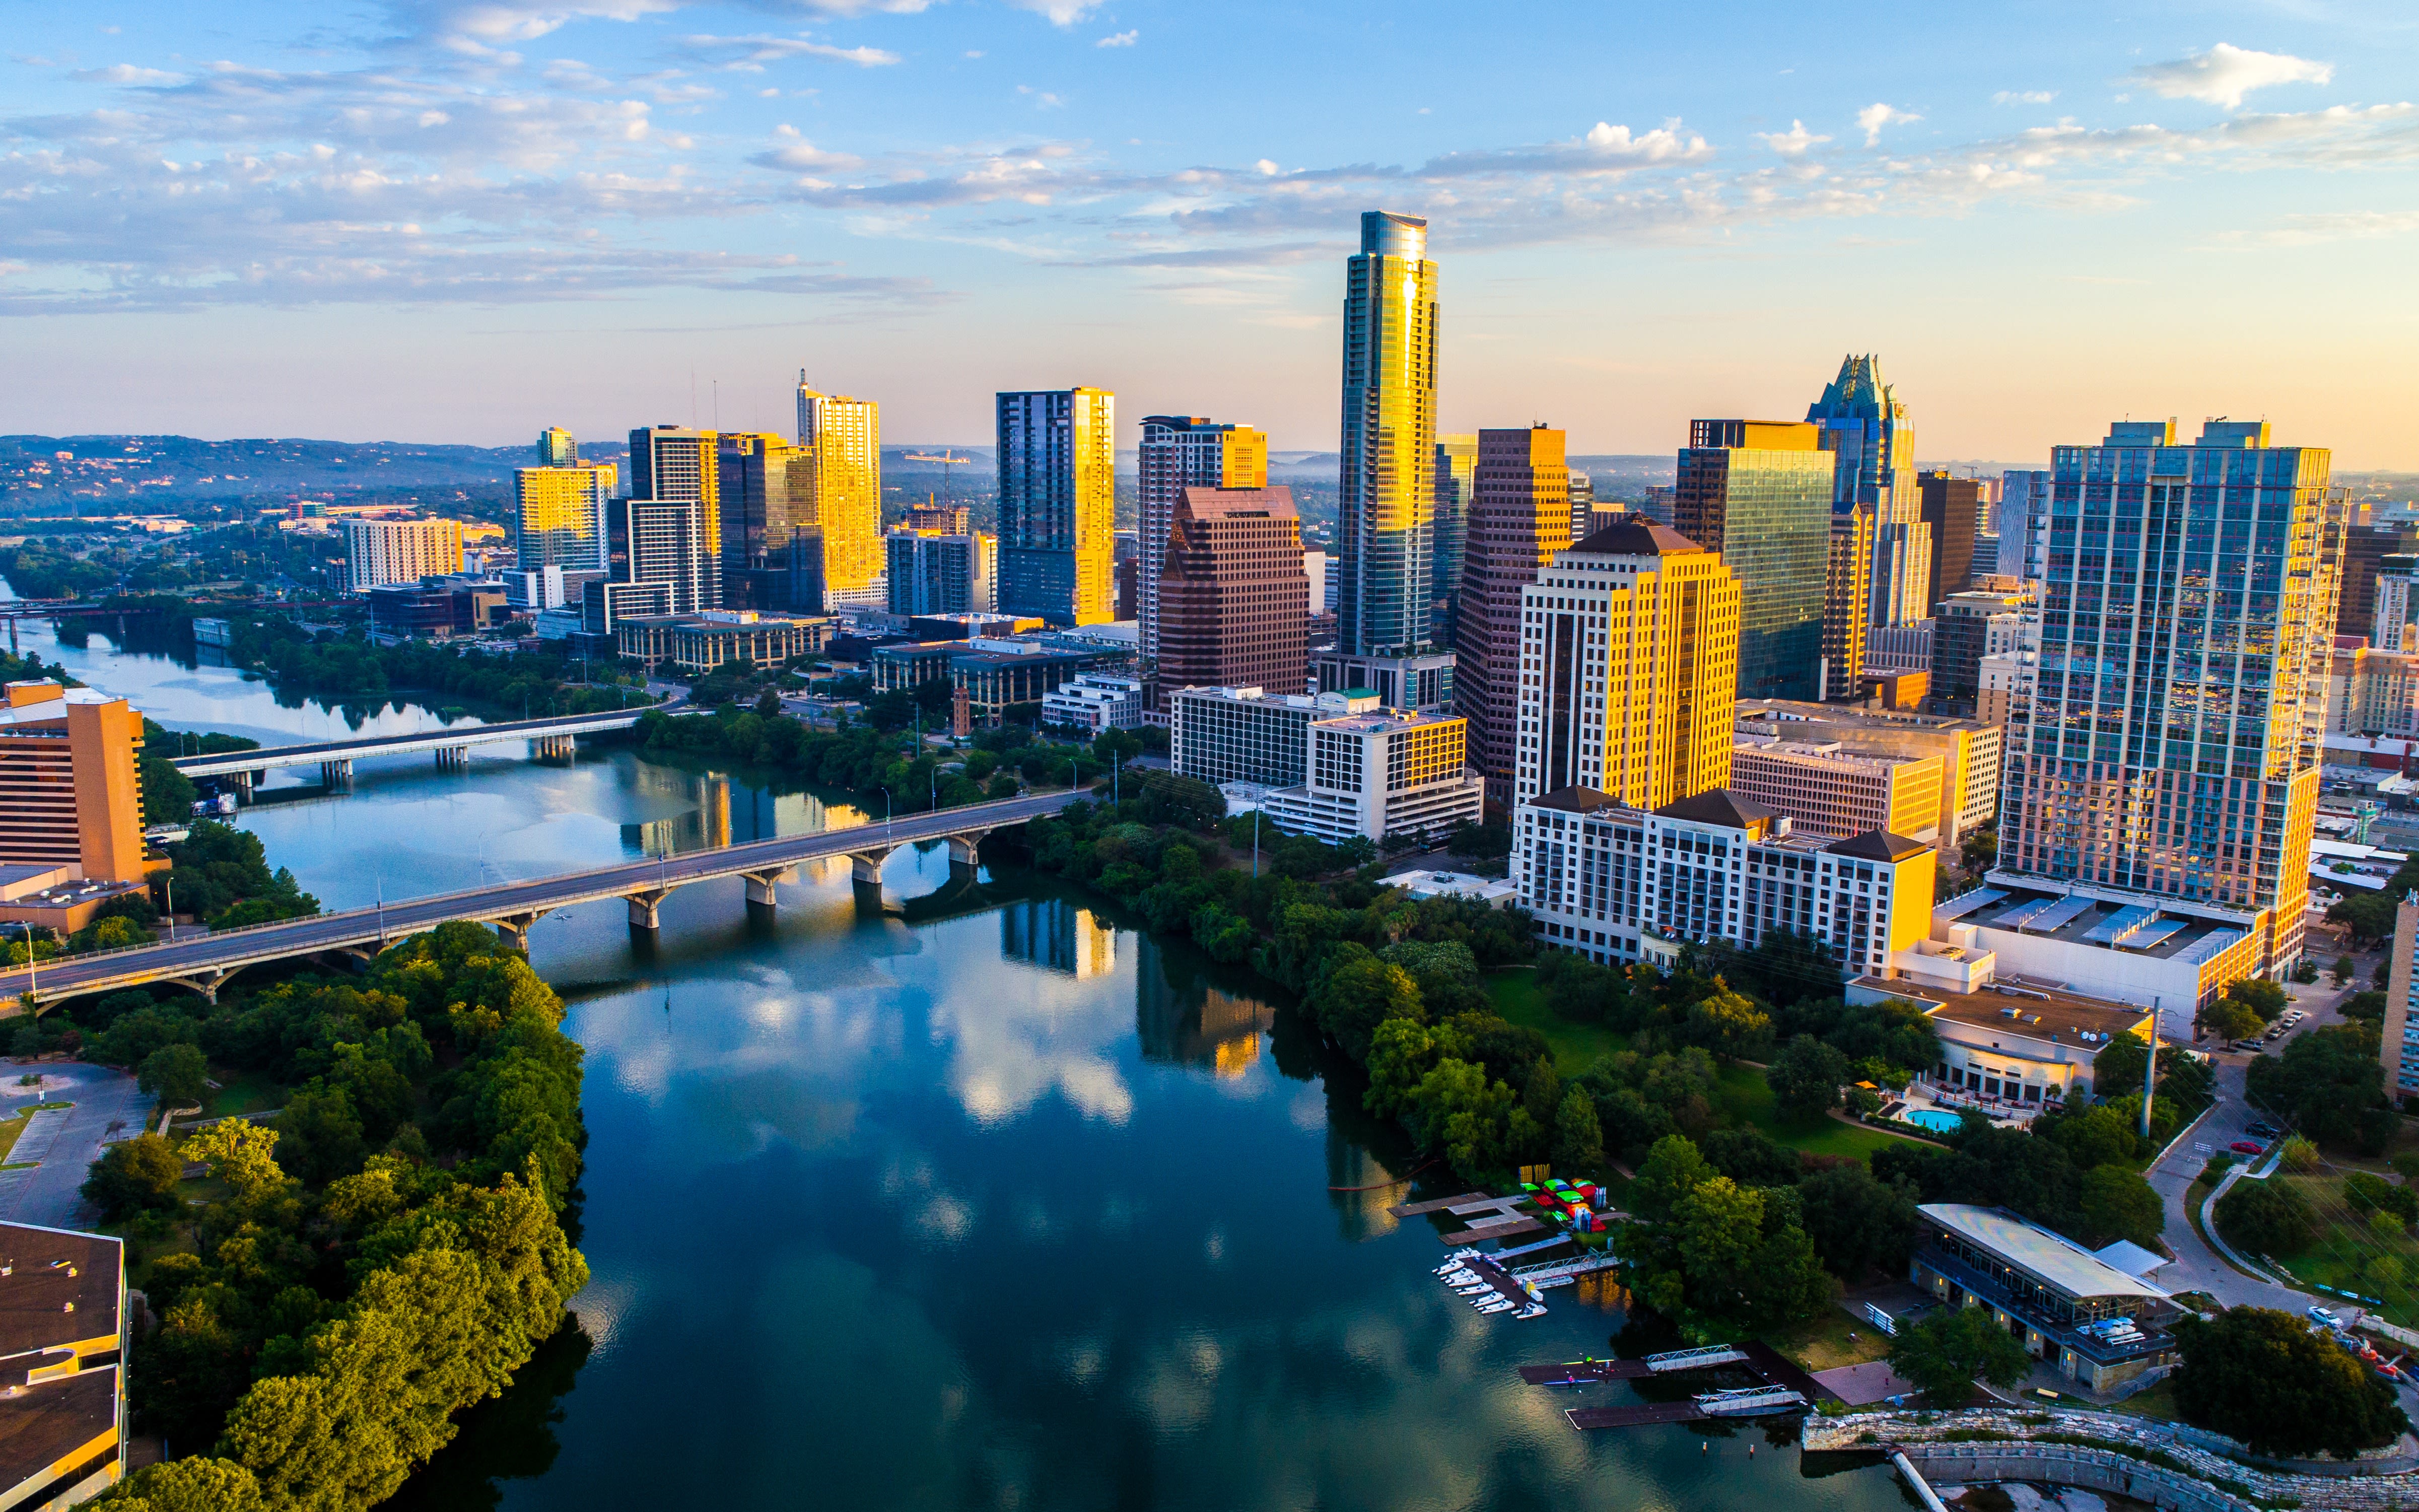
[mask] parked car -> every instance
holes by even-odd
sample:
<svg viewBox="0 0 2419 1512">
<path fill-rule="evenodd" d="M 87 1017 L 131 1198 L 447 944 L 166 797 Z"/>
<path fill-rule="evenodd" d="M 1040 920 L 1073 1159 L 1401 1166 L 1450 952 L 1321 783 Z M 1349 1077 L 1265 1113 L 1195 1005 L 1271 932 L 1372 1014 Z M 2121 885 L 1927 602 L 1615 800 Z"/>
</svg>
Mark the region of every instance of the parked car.
<svg viewBox="0 0 2419 1512">
<path fill-rule="evenodd" d="M 2264 1152 L 2264 1146 L 2251 1140 L 2244 1139 L 2233 1141 L 2227 1148 L 2233 1152 L 2245 1155 L 2257 1155 Z"/>
<path fill-rule="evenodd" d="M 2246 1126 L 2246 1133 L 2254 1137 L 2265 1140 L 2276 1138 L 2282 1132 L 2277 1126 L 2264 1120 L 2253 1122 Z"/>
</svg>

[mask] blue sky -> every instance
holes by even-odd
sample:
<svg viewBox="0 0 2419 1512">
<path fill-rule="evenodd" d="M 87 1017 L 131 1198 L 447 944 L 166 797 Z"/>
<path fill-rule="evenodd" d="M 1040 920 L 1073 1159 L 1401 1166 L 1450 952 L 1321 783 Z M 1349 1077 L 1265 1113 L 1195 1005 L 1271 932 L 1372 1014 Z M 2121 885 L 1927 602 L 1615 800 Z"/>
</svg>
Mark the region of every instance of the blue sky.
<svg viewBox="0 0 2419 1512">
<path fill-rule="evenodd" d="M 1444 306 L 1441 410 L 1446 428 L 1553 422 L 1583 451 L 1668 452 L 1694 415 L 1799 416 L 1846 350 L 1875 351 L 1914 413 L 1922 455 L 2028 461 L 2121 415 L 2268 414 L 2284 441 L 2334 446 L 2341 466 L 2419 468 L 2419 8 L 2310 0 L 2135 5 L 1175 5 L 1119 0 L 428 0 L 130 5 L 13 6 L 11 53 L 0 66 L 0 428 L 511 442 L 555 423 L 595 437 L 664 419 L 780 429 L 801 365 L 823 386 L 883 400 L 886 440 L 985 441 L 993 390 L 1088 382 L 1117 389 L 1123 422 L 1165 409 L 1260 424 L 1282 448 L 1334 444 L 1341 265 L 1367 207 L 1429 214 Z"/>
</svg>

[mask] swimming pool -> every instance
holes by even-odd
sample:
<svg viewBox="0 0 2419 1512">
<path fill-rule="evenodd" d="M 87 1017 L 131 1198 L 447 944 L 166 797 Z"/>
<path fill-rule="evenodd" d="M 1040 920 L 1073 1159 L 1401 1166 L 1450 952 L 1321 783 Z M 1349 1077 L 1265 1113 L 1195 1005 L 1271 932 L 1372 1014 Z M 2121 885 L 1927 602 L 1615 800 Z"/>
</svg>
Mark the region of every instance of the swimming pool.
<svg viewBox="0 0 2419 1512">
<path fill-rule="evenodd" d="M 1957 1115 L 1934 1108 L 1910 1110 L 1901 1116 L 1905 1121 L 1937 1132 L 1954 1132 L 1961 1126 L 1961 1119 Z"/>
</svg>

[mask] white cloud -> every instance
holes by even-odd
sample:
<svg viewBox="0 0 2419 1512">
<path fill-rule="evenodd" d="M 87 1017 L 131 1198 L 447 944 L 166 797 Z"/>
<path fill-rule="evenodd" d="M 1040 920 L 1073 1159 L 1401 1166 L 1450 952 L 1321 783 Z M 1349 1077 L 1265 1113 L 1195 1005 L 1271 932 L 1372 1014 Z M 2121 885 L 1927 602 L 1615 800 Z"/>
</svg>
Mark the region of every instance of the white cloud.
<svg viewBox="0 0 2419 1512">
<path fill-rule="evenodd" d="M 1921 116 L 1901 111 L 1886 103 L 1877 102 L 1860 111 L 1856 117 L 1857 127 L 1864 131 L 1867 147 L 1878 146 L 1881 132 L 1886 127 L 1909 123 L 1922 119 Z"/>
<path fill-rule="evenodd" d="M 70 75 L 80 82 L 135 87 L 174 85 L 185 82 L 188 75 L 131 65 L 119 64 L 98 69 L 80 71 Z"/>
<path fill-rule="evenodd" d="M 1015 8 L 1041 14 L 1056 26 L 1067 27 L 1081 20 L 1102 4 L 1104 0 L 1009 0 Z"/>
<path fill-rule="evenodd" d="M 2419 234 L 2419 211 L 2360 211 L 2287 216 L 2285 223 L 2263 233 L 2258 239 L 2268 245 L 2300 246 L 2349 239 L 2372 239 Z"/>
<path fill-rule="evenodd" d="M 2045 104 L 2053 101 L 2057 97 L 2057 91 L 2049 90 L 2011 91 L 2003 89 L 1994 94 L 1993 102 L 1999 105 L 2017 104 Z"/>
<path fill-rule="evenodd" d="M 2174 61 L 2141 68 L 2127 76 L 2127 81 L 2149 88 L 2163 97 L 2191 99 L 2236 110 L 2250 91 L 2292 83 L 2328 84 L 2333 77 L 2333 66 L 2285 54 L 2244 50 L 2221 41 L 2208 52 Z"/>
<path fill-rule="evenodd" d="M 893 66 L 902 61 L 898 54 L 867 46 L 844 48 L 801 37 L 782 37 L 762 34 L 733 36 L 692 35 L 678 39 L 682 54 L 703 66 L 741 71 L 762 71 L 766 64 L 795 57 L 813 57 L 855 64 L 864 68 Z"/>
<path fill-rule="evenodd" d="M 1098 48 L 1109 48 L 1131 47 L 1136 44 L 1139 35 L 1138 30 L 1130 30 L 1125 32 L 1114 34 L 1101 39 L 1093 44 Z"/>
<path fill-rule="evenodd" d="M 1832 140 L 1829 136 L 1810 132 L 1799 120 L 1794 120 L 1788 132 L 1756 133 L 1772 150 L 1785 157 L 1801 157 L 1813 147 Z"/>
</svg>

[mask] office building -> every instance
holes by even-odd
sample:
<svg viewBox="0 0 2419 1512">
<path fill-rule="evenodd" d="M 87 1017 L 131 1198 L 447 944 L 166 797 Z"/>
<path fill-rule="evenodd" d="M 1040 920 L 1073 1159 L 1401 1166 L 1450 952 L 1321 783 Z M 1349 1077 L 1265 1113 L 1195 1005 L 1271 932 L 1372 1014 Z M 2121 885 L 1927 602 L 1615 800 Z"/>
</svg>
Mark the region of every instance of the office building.
<svg viewBox="0 0 2419 1512">
<path fill-rule="evenodd" d="M 1833 499 L 1840 503 L 1853 501 L 1872 509 L 1874 532 L 1870 594 L 1871 624 L 1881 626 L 1907 624 L 1930 614 L 1932 533 L 1922 517 L 1914 465 L 1914 440 L 1904 407 L 1882 379 L 1876 357 L 1850 355 L 1806 417 L 1822 430 L 1821 446 L 1834 457 Z"/>
<path fill-rule="evenodd" d="M 568 581 L 561 566 L 548 566 L 541 568 L 510 570 L 498 575 L 503 584 L 506 605 L 516 613 L 532 615 L 546 610 L 562 608 L 569 597 L 577 596 L 577 585 L 592 575 L 582 574 Z"/>
<path fill-rule="evenodd" d="M 1351 656 L 1337 647 L 1314 650 L 1311 654 L 1310 689 L 1317 693 L 1341 693 L 1363 689 L 1375 695 L 1383 707 L 1446 713 L 1456 708 L 1456 654 L 1450 650 L 1435 650 L 1399 656 Z M 1337 566 L 1331 561 L 1331 577 Z"/>
<path fill-rule="evenodd" d="M 525 570 L 552 566 L 575 571 L 601 570 L 604 564 L 605 506 L 617 488 L 617 469 L 611 464 L 584 466 L 570 464 L 516 470 L 516 566 Z"/>
<path fill-rule="evenodd" d="M 1869 755 L 1849 750 L 1835 742 L 1810 742 L 1738 735 L 1732 756 L 1729 789 L 1791 818 L 1795 828 L 1825 838 L 1841 839 L 1881 828 L 1929 844 L 1939 838 L 1944 779 L 1943 762 L 1936 756 Z"/>
<path fill-rule="evenodd" d="M 514 617 L 504 582 L 499 579 L 462 574 L 432 577 L 417 582 L 381 585 L 367 592 L 368 629 L 372 640 L 391 644 L 412 639 L 441 640 L 480 635 Z"/>
<path fill-rule="evenodd" d="M 1944 469 L 1918 473 L 1918 515 L 1929 531 L 1930 561 L 1920 614 L 1930 616 L 1944 598 L 1970 587 L 1975 568 L 1977 523 L 1981 508 L 1981 486 L 1977 479 L 1954 477 Z M 1995 559 L 1989 566 L 1995 571 Z"/>
<path fill-rule="evenodd" d="M 2396 553 L 2380 557 L 2372 582 L 2372 608 L 2370 624 L 2365 633 L 2370 646 L 2388 654 L 2419 651 L 2419 625 L 2413 625 L 2414 617 L 2419 617 L 2419 555 Z"/>
<path fill-rule="evenodd" d="M 1012 710 L 1026 720 L 1038 717 L 1046 696 L 1086 672 L 1130 670 L 1132 652 L 1072 643 L 1067 637 L 1038 637 L 951 639 L 933 642 L 898 642 L 872 646 L 864 658 L 876 690 L 912 689 L 935 679 L 948 680 L 954 693 L 963 693 L 972 724 L 996 729 Z"/>
<path fill-rule="evenodd" d="M 1456 635 L 1459 595 L 1467 534 L 1473 503 L 1477 449 L 1476 433 L 1439 436 L 1436 445 L 1433 480 L 1434 499 L 1431 522 L 1432 642 L 1440 646 L 1452 646 Z"/>
<path fill-rule="evenodd" d="M 1939 844 L 1954 845 L 1967 833 L 1990 823 L 1997 812 L 2002 772 L 2003 731 L 1978 718 L 1939 717 L 1914 712 L 1824 703 L 1742 700 L 1735 707 L 1735 729 L 1740 734 L 1792 742 L 1835 744 L 1845 752 L 1876 757 L 1937 758 L 1942 769 L 1941 810 L 1936 823 Z"/>
<path fill-rule="evenodd" d="M 2414 1004 L 2413 992 L 2419 989 L 2419 895 L 2406 895 L 2396 907 L 2395 931 L 2388 953 L 2389 974 L 2379 1056 L 2383 1067 L 2385 1090 L 2398 1102 L 2419 1097 L 2419 1004 Z"/>
<path fill-rule="evenodd" d="M 776 434 L 729 432 L 718 434 L 716 462 L 720 508 L 719 555 L 724 606 L 763 610 L 799 609 L 820 614 L 822 603 L 793 606 L 789 598 L 789 541 L 800 501 L 810 490 L 813 466 L 810 452 Z"/>
<path fill-rule="evenodd" d="M 1819 701 L 1842 700 L 1857 696 L 1866 656 L 1873 518 L 1869 507 L 1852 501 L 1832 505 L 1823 607 L 1822 656 L 1814 697 Z"/>
<path fill-rule="evenodd" d="M 1330 558 L 1324 550 L 1312 548 L 1302 552 L 1303 568 L 1308 584 L 1308 613 L 1314 618 L 1333 612 L 1332 581 L 1329 571 Z"/>
<path fill-rule="evenodd" d="M 1158 415 L 1144 418 L 1138 450 L 1138 563 L 1134 573 L 1141 648 L 1146 658 L 1161 656 L 1159 584 L 1179 493 L 1186 487 L 1259 489 L 1267 487 L 1268 443 L 1264 434 L 1248 425 L 1214 423 L 1205 418 Z"/>
<path fill-rule="evenodd" d="M 2360 748 L 2359 737 L 2419 737 L 2419 653 L 2391 653 L 2357 645 L 2338 646 L 2331 654 L 2322 725 L 2330 761 L 2345 762 L 2344 750 Z"/>
<path fill-rule="evenodd" d="M 1918 1208 L 1921 1239 L 1909 1264 L 1913 1284 L 1951 1308 L 1985 1308 L 1995 1327 L 2022 1341 L 2026 1352 L 2093 1392 L 2103 1393 L 2180 1362 L 2180 1354 L 2167 1326 L 2185 1314 L 2162 1288 L 2113 1262 L 2123 1251 L 2097 1252 L 2002 1209 L 1962 1204 L 1926 1204 Z"/>
<path fill-rule="evenodd" d="M 1594 531 L 1595 495 L 1592 476 L 1583 471 L 1573 469 L 1568 471 L 1567 479 L 1571 517 L 1568 538 L 1575 543 L 1585 539 Z"/>
<path fill-rule="evenodd" d="M 2419 527 L 2406 522 L 2392 524 L 2349 524 L 2343 534 L 2344 546 L 2338 611 L 2334 625 L 2335 635 L 2371 637 L 2374 623 L 2376 580 L 2384 557 L 2419 552 Z"/>
<path fill-rule="evenodd" d="M 1654 523 L 1672 527 L 1676 515 L 1676 490 L 1674 486 L 1650 485 L 1643 486 L 1643 498 L 1635 511 L 1644 515 Z"/>
<path fill-rule="evenodd" d="M 1177 491 L 1156 587 L 1158 624 L 1157 671 L 1160 687 L 1249 685 L 1290 690 L 1304 687 L 1309 586 L 1302 562 L 1299 519 L 1288 488 L 1185 486 Z"/>
<path fill-rule="evenodd" d="M 2028 710 L 2011 726 L 1995 887 L 2028 886 L 2219 923 L 2250 938 L 2257 972 L 2280 973 L 2300 959 L 2308 887 L 2306 866 L 2319 779 L 2317 747 L 2303 728 L 2318 722 L 2334 617 L 2343 495 L 2328 487 L 2330 455 L 2320 448 L 2273 446 L 2265 422 L 2208 421 L 2194 444 L 2177 446 L 2173 422 L 2118 422 L 2101 445 L 2056 448 L 2039 673 Z M 2088 969 L 2058 977 L 2093 995 L 2110 995 Z M 2110 566 L 2111 540 L 2129 543 L 2121 566 Z"/>
<path fill-rule="evenodd" d="M 1108 730 L 1140 728 L 1145 722 L 1148 684 L 1142 677 L 1120 673 L 1088 672 L 1079 675 L 1047 694 L 1041 702 L 1040 721 L 1044 726 L 1079 733 L 1087 739 Z"/>
<path fill-rule="evenodd" d="M 6 685 L 6 707 L 0 707 L 0 865 L 66 869 L 66 881 L 131 883 L 146 876 L 143 802 L 138 776 L 143 717 L 124 701 L 89 688 L 65 688 L 54 682 L 21 681 Z"/>
<path fill-rule="evenodd" d="M 878 580 L 884 569 L 879 406 L 876 401 L 823 393 L 810 386 L 802 369 L 795 395 L 797 441 L 811 458 L 811 513 L 801 503 L 793 508 L 795 522 L 816 524 L 824 533 L 824 568 L 828 598 L 850 602 L 881 602 Z"/>
<path fill-rule="evenodd" d="M 829 642 L 835 623 L 829 620 L 728 609 L 663 616 L 636 616 L 620 619 L 615 627 L 617 655 L 639 661 L 651 671 L 666 669 L 684 676 L 701 676 L 734 661 L 760 670 L 778 668 L 793 658 L 820 654 Z"/>
<path fill-rule="evenodd" d="M 1518 675 L 1525 679 L 1515 711 L 1515 798 L 1526 799 L 1574 785 L 1609 794 L 1638 810 L 1656 808 L 1725 784 L 1730 775 L 1741 589 L 1722 560 L 1667 528 L 1628 518 L 1556 557 L 1522 594 Z"/>
<path fill-rule="evenodd" d="M 2017 717 L 2029 699 L 2032 683 L 2038 672 L 2038 648 L 2024 648 L 1984 656 L 1978 664 L 1975 717 L 1981 722 L 2003 726 Z M 2039 625 L 2035 625 L 2033 639 L 2037 642 Z"/>
<path fill-rule="evenodd" d="M 1934 655 L 1934 622 L 1929 618 L 1902 625 L 1869 627 L 1863 673 L 1869 678 L 1876 675 L 1901 677 L 1913 673 L 1928 681 Z"/>
<path fill-rule="evenodd" d="M 124 1384 L 129 1331 L 123 1240 L 23 1224 L 0 1224 L 0 1301 L 9 1320 L 0 1367 L 10 1384 L 0 1399 L 0 1507 L 15 1512 L 49 1512 L 90 1501 L 116 1486 L 127 1473 L 128 1423 Z"/>
<path fill-rule="evenodd" d="M 887 550 L 886 602 L 890 613 L 913 615 L 994 611 L 996 608 L 995 586 L 996 542 L 990 535 L 971 533 L 946 535 L 895 530 L 884 539 Z"/>
<path fill-rule="evenodd" d="M 963 535 L 972 533 L 971 512 L 967 506 L 958 505 L 945 506 L 930 501 L 924 503 L 908 505 L 903 523 L 906 528 L 918 533 L 941 535 Z"/>
<path fill-rule="evenodd" d="M 1700 420 L 1691 424 L 1690 445 L 1678 455 L 1673 529 L 1718 556 L 1740 584 L 1739 688 L 1742 696 L 1813 698 L 1821 691 L 1825 598 L 1832 549 L 1833 457 L 1820 449 L 1821 431 L 1809 424 Z"/>
<path fill-rule="evenodd" d="M 1434 841 L 1461 825 L 1480 823 L 1484 808 L 1484 780 L 1465 769 L 1467 721 L 1456 716 L 1373 708 L 1315 719 L 1309 726 L 1304 779 L 1300 784 L 1271 789 L 1259 795 L 1260 811 L 1277 829 L 1338 844 L 1358 835 L 1375 842 L 1394 834 Z"/>
<path fill-rule="evenodd" d="M 1253 687 L 1176 688 L 1163 693 L 1170 727 L 1169 764 L 1176 773 L 1222 787 L 1234 782 L 1260 787 L 1296 785 L 1305 779 L 1308 726 L 1317 718 L 1378 708 L 1375 697 L 1328 694 L 1316 697 Z"/>
<path fill-rule="evenodd" d="M 2048 470 L 2007 471 L 2001 474 L 1998 514 L 1999 559 L 1995 568 L 1997 575 L 2017 577 L 2028 581 L 2039 581 L 2046 568 L 2047 532 L 2052 484 Z"/>
<path fill-rule="evenodd" d="M 1508 807 L 1519 761 L 1524 671 L 1524 594 L 1537 580 L 1540 568 L 1571 545 L 1564 432 L 1543 427 L 1480 431 L 1456 643 L 1455 693 L 1456 710 L 1470 719 L 1470 759 L 1485 777 L 1489 800 Z"/>
<path fill-rule="evenodd" d="M 570 432 L 561 427 L 549 427 L 540 433 L 534 449 L 537 465 L 542 468 L 565 468 L 578 466 L 578 443 Z"/>
<path fill-rule="evenodd" d="M 1930 694 L 1940 712 L 1974 712 L 1980 690 L 1980 664 L 1985 657 L 2039 647 L 2039 621 L 2030 594 L 2022 588 L 1973 589 L 1949 594 L 1940 602 L 1933 624 Z"/>
<path fill-rule="evenodd" d="M 1426 258 L 1426 221 L 1379 210 L 1362 215 L 1360 252 L 1348 261 L 1343 327 L 1343 381 L 1338 505 L 1338 651 L 1353 656 L 1400 657 L 1434 648 L 1433 532 L 1437 358 L 1437 265 Z"/>
<path fill-rule="evenodd" d="M 629 495 L 609 508 L 609 563 L 627 565 L 624 579 L 674 582 L 679 613 L 721 607 L 723 601 L 720 449 L 718 433 L 659 424 L 629 433 Z M 646 555 L 643 565 L 630 554 L 635 540 Z"/>
<path fill-rule="evenodd" d="M 1773 933 L 1808 933 L 1826 943 L 1850 977 L 1881 969 L 1889 955 L 1922 939 L 1934 889 L 1934 852 L 1918 841 L 1878 830 L 1839 841 L 1799 831 L 1789 817 L 1719 787 L 1645 810 L 1583 785 L 1522 799 L 1515 810 L 1512 867 L 1520 903 L 1535 916 L 1540 942 L 1606 964 L 1674 964 L 1683 943 L 1720 941 L 1750 949 Z"/>
<path fill-rule="evenodd" d="M 340 522 L 346 544 L 348 588 L 355 593 L 393 582 L 414 582 L 425 576 L 461 572 L 464 565 L 462 523 L 449 519 L 419 519 L 408 520 L 345 518 Z"/>
<path fill-rule="evenodd" d="M 1041 617 L 1059 626 L 1110 622 L 1114 509 L 1114 396 L 1103 389 L 1077 389 L 1002 393 L 996 395 L 999 542 L 999 608 L 1005 611 Z"/>
</svg>

